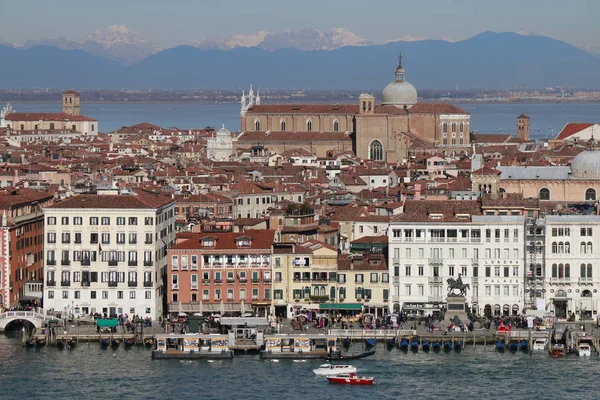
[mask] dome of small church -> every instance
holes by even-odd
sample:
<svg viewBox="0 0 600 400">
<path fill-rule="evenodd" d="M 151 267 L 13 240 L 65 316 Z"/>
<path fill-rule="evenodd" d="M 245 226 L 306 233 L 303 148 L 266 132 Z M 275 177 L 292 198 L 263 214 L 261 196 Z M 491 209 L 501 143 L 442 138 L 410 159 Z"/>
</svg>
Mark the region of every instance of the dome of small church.
<svg viewBox="0 0 600 400">
<path fill-rule="evenodd" d="M 399 63 L 395 73 L 395 80 L 386 86 L 383 90 L 382 97 L 383 97 L 382 104 L 384 105 L 411 106 L 417 103 L 417 90 L 413 85 L 406 81 L 404 68 L 402 66 L 402 57 L 400 54 Z"/>
<path fill-rule="evenodd" d="M 582 152 L 573 159 L 571 163 L 571 173 L 574 178 L 585 179 L 600 179 L 600 152 L 596 148 L 596 141 L 592 138 L 588 143 L 588 150 Z"/>
</svg>

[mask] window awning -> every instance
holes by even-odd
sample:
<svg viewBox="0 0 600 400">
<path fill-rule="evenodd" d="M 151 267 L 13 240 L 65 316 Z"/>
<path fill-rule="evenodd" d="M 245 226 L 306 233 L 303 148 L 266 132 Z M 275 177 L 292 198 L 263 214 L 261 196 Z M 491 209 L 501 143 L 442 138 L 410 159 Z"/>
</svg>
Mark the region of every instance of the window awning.
<svg viewBox="0 0 600 400">
<path fill-rule="evenodd" d="M 319 306 L 319 310 L 355 310 L 362 311 L 362 304 L 358 303 L 339 303 L 335 304 L 320 304 Z"/>
<path fill-rule="evenodd" d="M 98 326 L 101 327 L 116 327 L 118 324 L 118 319 L 116 318 L 112 318 L 114 319 L 99 319 L 96 321 Z"/>
</svg>

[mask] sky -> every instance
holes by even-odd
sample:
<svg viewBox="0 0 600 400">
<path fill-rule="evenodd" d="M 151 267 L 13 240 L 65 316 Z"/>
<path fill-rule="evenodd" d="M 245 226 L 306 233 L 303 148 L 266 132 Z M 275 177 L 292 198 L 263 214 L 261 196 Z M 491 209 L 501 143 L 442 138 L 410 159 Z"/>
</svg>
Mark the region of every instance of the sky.
<svg viewBox="0 0 600 400">
<path fill-rule="evenodd" d="M 596 23 L 600 12 L 600 0 L 308 0 L 84 0 L 0 0 L 0 41 L 21 44 L 30 39 L 63 37 L 72 40 L 79 40 L 92 31 L 105 29 L 108 25 L 124 25 L 151 41 L 163 46 L 187 44 L 206 36 L 225 37 L 235 34 L 248 34 L 261 30 L 276 32 L 310 26 L 321 30 L 342 27 L 376 43 L 403 37 L 465 39 L 484 31 L 503 32 L 507 31 L 548 36 L 582 47 L 600 45 L 600 24 Z"/>
</svg>

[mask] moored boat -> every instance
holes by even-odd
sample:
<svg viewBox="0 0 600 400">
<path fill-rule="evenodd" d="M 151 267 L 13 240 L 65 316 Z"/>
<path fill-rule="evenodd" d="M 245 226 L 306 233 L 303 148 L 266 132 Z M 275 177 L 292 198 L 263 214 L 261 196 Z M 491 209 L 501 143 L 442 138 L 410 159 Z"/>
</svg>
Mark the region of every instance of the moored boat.
<svg viewBox="0 0 600 400">
<path fill-rule="evenodd" d="M 348 337 L 346 337 L 343 341 L 343 347 L 345 348 L 349 348 L 351 345 L 351 339 Z"/>
<path fill-rule="evenodd" d="M 455 343 L 454 348 L 456 352 L 457 350 L 457 352 L 462 350 L 464 346 L 462 340 L 459 340 Z"/>
<path fill-rule="evenodd" d="M 356 373 L 357 369 L 351 365 L 341 365 L 323 364 L 317 368 L 312 370 L 315 375 L 326 376 L 331 376 L 340 374 L 344 373 L 348 374 L 352 373 Z"/>
<path fill-rule="evenodd" d="M 350 354 L 334 353 L 333 356 L 329 355 L 320 357 L 320 358 L 328 360 L 347 360 L 364 358 L 375 354 L 375 350 L 371 350 L 373 351 L 370 351 L 359 353 Z"/>
<path fill-rule="evenodd" d="M 509 343 L 508 350 L 512 352 L 516 352 L 518 350 L 519 346 L 519 342 L 517 340 L 513 340 Z"/>
<path fill-rule="evenodd" d="M 37 338 L 36 341 L 36 347 L 43 347 L 45 346 L 47 342 L 45 337 L 41 338 Z"/>
<path fill-rule="evenodd" d="M 441 349 L 441 343 L 437 340 L 433 342 L 431 346 L 434 352 L 439 352 Z"/>
<path fill-rule="evenodd" d="M 562 344 L 556 343 L 558 344 L 554 344 L 551 350 L 551 357 L 556 358 L 562 358 L 564 355 L 565 350 L 565 346 Z"/>
<path fill-rule="evenodd" d="M 444 351 L 446 351 L 448 352 L 453 350 L 453 344 L 451 340 L 447 340 L 446 342 L 445 340 L 443 347 L 444 347 Z"/>
<path fill-rule="evenodd" d="M 519 346 L 519 350 L 526 352 L 528 351 L 529 347 L 527 341 L 524 339 L 520 341 Z"/>
<path fill-rule="evenodd" d="M 496 350 L 499 351 L 504 351 L 505 349 L 504 341 L 502 340 L 498 340 L 496 344 Z"/>
<path fill-rule="evenodd" d="M 101 338 L 100 343 L 101 348 L 105 349 L 108 348 L 109 344 L 110 344 L 110 340 L 108 339 L 102 339 Z"/>
<path fill-rule="evenodd" d="M 144 343 L 145 347 L 149 348 L 153 347 L 154 343 L 154 338 L 152 337 L 150 338 L 146 338 L 144 339 Z"/>
<path fill-rule="evenodd" d="M 77 344 L 77 340 L 75 338 L 71 338 L 67 340 L 67 348 L 69 349 L 73 349 L 75 348 Z"/>
<path fill-rule="evenodd" d="M 414 340 L 410 342 L 410 345 L 411 351 L 416 352 L 418 352 L 419 346 L 419 345 L 418 341 Z"/>
<path fill-rule="evenodd" d="M 329 383 L 341 384 L 358 385 L 372 385 L 374 382 L 374 377 L 360 377 L 353 373 L 348 374 L 339 374 L 335 376 L 327 377 Z"/>
<path fill-rule="evenodd" d="M 25 347 L 35 347 L 36 343 L 35 344 L 35 339 L 29 339 L 25 341 L 24 344 Z"/>
<path fill-rule="evenodd" d="M 62 349 L 64 348 L 66 344 L 66 340 L 65 339 L 61 339 L 56 341 L 56 346 L 58 349 Z"/>
<path fill-rule="evenodd" d="M 534 340 L 533 347 L 533 351 L 544 351 L 547 349 L 548 343 L 548 339 L 546 338 L 538 338 Z"/>
<path fill-rule="evenodd" d="M 590 344 L 586 342 L 582 342 L 581 344 L 580 342 L 577 348 L 577 352 L 580 357 L 590 357 L 591 355 L 591 348 Z"/>
<path fill-rule="evenodd" d="M 422 344 L 422 349 L 425 353 L 426 352 L 430 351 L 431 345 L 429 341 L 427 340 L 425 340 Z"/>
<path fill-rule="evenodd" d="M 399 346 L 400 350 L 407 351 L 409 346 L 408 340 L 404 338 L 400 341 Z"/>
<path fill-rule="evenodd" d="M 121 341 L 117 339 L 113 339 L 111 342 L 111 346 L 116 349 L 117 348 L 118 348 L 121 343 Z"/>
<path fill-rule="evenodd" d="M 370 338 L 366 340 L 366 346 L 371 347 L 375 346 L 376 344 L 376 339 L 374 338 Z"/>
<path fill-rule="evenodd" d="M 129 338 L 124 340 L 124 344 L 126 348 L 131 348 L 134 344 L 135 346 L 135 339 L 133 338 Z"/>
</svg>

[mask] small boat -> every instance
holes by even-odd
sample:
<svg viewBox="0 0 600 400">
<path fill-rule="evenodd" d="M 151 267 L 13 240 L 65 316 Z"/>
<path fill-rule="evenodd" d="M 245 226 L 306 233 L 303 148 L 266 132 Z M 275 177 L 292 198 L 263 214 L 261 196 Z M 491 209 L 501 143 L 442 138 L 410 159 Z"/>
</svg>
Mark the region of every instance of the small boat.
<svg viewBox="0 0 600 400">
<path fill-rule="evenodd" d="M 145 337 L 144 342 L 145 347 L 149 348 L 153 347 L 154 343 L 154 338 L 146 338 Z"/>
<path fill-rule="evenodd" d="M 401 350 L 406 351 L 408 350 L 409 344 L 407 339 L 402 339 L 399 344 L 400 351 Z"/>
<path fill-rule="evenodd" d="M 509 343 L 508 349 L 512 352 L 516 352 L 519 348 L 519 343 L 517 340 L 513 340 Z"/>
<path fill-rule="evenodd" d="M 56 341 L 56 347 L 61 350 L 65 347 L 66 342 L 65 339 L 61 339 Z"/>
<path fill-rule="evenodd" d="M 27 347 L 35 347 L 36 343 L 35 344 L 35 339 L 29 339 L 24 342 L 24 346 Z"/>
<path fill-rule="evenodd" d="M 448 340 L 444 342 L 444 351 L 448 352 L 453 350 L 453 346 L 452 341 Z"/>
<path fill-rule="evenodd" d="M 551 350 L 551 357 L 556 358 L 562 358 L 564 355 L 565 350 L 565 346 L 562 344 L 554 344 Z"/>
<path fill-rule="evenodd" d="M 396 340 L 394 339 L 389 339 L 387 343 L 387 346 L 388 350 L 389 350 L 393 349 L 396 345 Z"/>
<path fill-rule="evenodd" d="M 505 346 L 503 341 L 502 340 L 498 340 L 496 344 L 496 350 L 504 352 L 503 351 L 505 350 Z"/>
<path fill-rule="evenodd" d="M 118 348 L 121 343 L 121 341 L 117 339 L 113 339 L 111 342 L 111 346 L 114 348 Z"/>
<path fill-rule="evenodd" d="M 360 377 L 353 373 L 346 373 L 344 374 L 339 374 L 335 376 L 327 377 L 329 383 L 341 384 L 358 385 L 371 385 L 375 382 L 373 377 Z"/>
<path fill-rule="evenodd" d="M 376 345 L 376 339 L 374 338 L 370 338 L 366 340 L 366 346 L 371 347 Z"/>
<path fill-rule="evenodd" d="M 426 340 L 422 343 L 422 350 L 425 352 L 429 352 L 431 347 L 430 341 Z"/>
<path fill-rule="evenodd" d="M 319 368 L 313 369 L 313 374 L 321 376 L 332 376 L 340 374 L 345 373 L 345 374 L 356 373 L 357 369 L 351 365 L 342 365 L 322 364 Z"/>
<path fill-rule="evenodd" d="M 579 343 L 578 347 L 577 348 L 577 352 L 580 357 L 590 357 L 591 355 L 591 347 L 589 343 Z"/>
<path fill-rule="evenodd" d="M 355 354 L 343 354 L 335 355 L 332 357 L 328 355 L 329 356 L 321 356 L 321 359 L 325 359 L 330 361 L 333 360 L 347 360 L 364 358 L 375 354 L 375 350 L 371 350 L 373 351 L 369 351 Z"/>
<path fill-rule="evenodd" d="M 110 344 L 110 340 L 108 339 L 102 339 L 101 338 L 100 343 L 101 348 L 105 349 L 108 348 L 109 344 Z"/>
<path fill-rule="evenodd" d="M 42 347 L 46 346 L 47 341 L 45 337 L 43 338 L 37 338 L 36 341 L 36 347 Z"/>
<path fill-rule="evenodd" d="M 457 351 L 458 352 L 462 350 L 464 346 L 462 340 L 458 340 L 455 344 L 454 347 L 455 351 Z"/>
<path fill-rule="evenodd" d="M 529 348 L 527 341 L 524 339 L 520 341 L 519 346 L 519 350 L 524 351 L 522 352 L 527 352 Z"/>
<path fill-rule="evenodd" d="M 343 344 L 342 342 L 344 348 L 349 348 L 351 344 L 351 339 L 348 337 L 347 337 L 343 340 Z"/>
<path fill-rule="evenodd" d="M 411 351 L 416 352 L 418 352 L 419 346 L 419 345 L 418 341 L 414 340 L 412 342 L 411 340 L 410 347 Z"/>
<path fill-rule="evenodd" d="M 547 349 L 548 343 L 548 339 L 544 338 L 538 338 L 534 340 L 533 347 L 533 351 L 544 351 Z"/>
<path fill-rule="evenodd" d="M 433 342 L 431 346 L 434 352 L 439 352 L 441 350 L 441 346 L 440 342 L 436 340 L 436 341 Z"/>
<path fill-rule="evenodd" d="M 124 340 L 124 344 L 126 348 L 130 348 L 131 346 L 135 345 L 135 339 L 133 338 L 129 338 Z"/>
<path fill-rule="evenodd" d="M 67 348 L 69 349 L 73 349 L 75 348 L 77 344 L 77 340 L 73 338 L 67 340 Z"/>
</svg>

